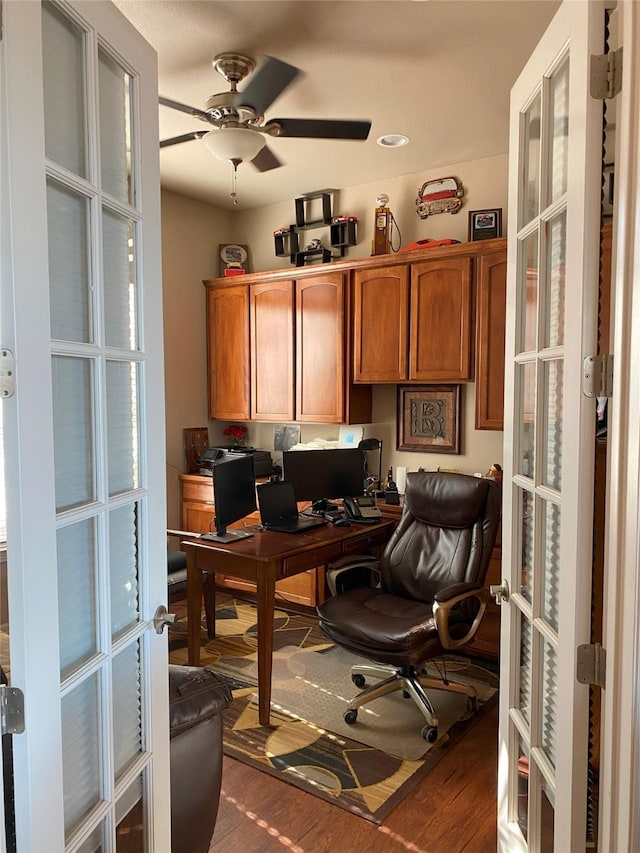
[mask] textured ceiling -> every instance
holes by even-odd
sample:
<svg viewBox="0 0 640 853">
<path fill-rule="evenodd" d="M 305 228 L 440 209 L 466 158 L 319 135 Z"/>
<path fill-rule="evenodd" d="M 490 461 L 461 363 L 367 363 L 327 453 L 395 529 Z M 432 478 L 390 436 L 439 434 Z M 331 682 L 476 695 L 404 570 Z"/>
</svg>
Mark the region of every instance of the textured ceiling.
<svg viewBox="0 0 640 853">
<path fill-rule="evenodd" d="M 350 187 L 508 152 L 509 90 L 558 7 L 559 0 L 336 0 L 113 0 L 116 5 L 158 52 L 160 95 L 200 108 L 211 93 L 226 91 L 229 85 L 211 66 L 214 55 L 228 51 L 248 53 L 258 61 L 269 54 L 296 66 L 304 72 L 271 105 L 265 118 L 360 118 L 372 120 L 371 134 L 366 142 L 280 138 L 268 140 L 270 148 L 285 165 L 261 174 L 248 162 L 238 168 L 238 210 L 287 200 L 315 189 Z M 160 150 L 162 187 L 231 210 L 231 165 L 216 160 L 197 140 Z M 161 139 L 209 127 L 197 119 L 163 106 L 159 108 Z M 382 149 L 375 139 L 389 133 L 406 134 L 411 142 L 400 149 Z"/>
</svg>

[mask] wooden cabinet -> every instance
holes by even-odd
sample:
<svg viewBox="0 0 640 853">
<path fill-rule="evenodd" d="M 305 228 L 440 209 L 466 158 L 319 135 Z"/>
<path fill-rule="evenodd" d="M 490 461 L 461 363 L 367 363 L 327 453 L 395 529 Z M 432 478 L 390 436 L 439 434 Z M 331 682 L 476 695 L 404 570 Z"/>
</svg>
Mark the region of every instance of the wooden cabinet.
<svg viewBox="0 0 640 853">
<path fill-rule="evenodd" d="M 372 418 L 371 386 L 375 383 L 435 383 L 476 381 L 476 429 L 503 429 L 504 343 L 506 276 L 506 239 L 499 238 L 300 268 L 294 273 L 282 270 L 246 275 L 239 280 L 216 279 L 207 282 L 209 378 L 209 416 L 213 419 L 329 423 L 370 423 Z"/>
<path fill-rule="evenodd" d="M 282 422 L 294 420 L 294 409 L 294 282 L 290 280 L 277 280 L 272 282 L 254 284 L 250 286 L 251 396 L 251 418 L 258 420 Z"/>
<path fill-rule="evenodd" d="M 482 268 L 481 260 L 489 247 L 478 248 L 481 243 L 468 243 L 407 253 L 390 263 L 386 256 L 376 264 L 353 270 L 353 321 L 354 381 L 367 383 L 434 382 L 460 382 L 474 379 L 474 330 L 475 292 Z M 484 241 L 492 244 L 492 253 L 505 255 L 505 240 Z"/>
<path fill-rule="evenodd" d="M 480 256 L 477 286 L 476 354 L 476 395 L 475 428 L 479 430 L 503 430 L 504 418 L 505 323 L 506 319 L 506 250 L 500 250 Z"/>
<path fill-rule="evenodd" d="M 409 265 L 399 264 L 378 268 L 355 270 L 353 280 L 353 318 L 354 380 L 358 382 L 385 383 L 398 383 L 406 381 L 408 374 L 409 282 Z"/>
<path fill-rule="evenodd" d="M 346 364 L 345 341 L 345 286 L 343 273 L 322 272 L 296 283 L 296 421 L 342 423 L 345 411 L 345 384 Z"/>
<path fill-rule="evenodd" d="M 249 289 L 243 285 L 228 285 L 207 291 L 207 327 L 209 414 L 210 419 L 237 420 L 248 420 L 250 416 L 249 371 Z"/>
<path fill-rule="evenodd" d="M 422 382 L 462 381 L 473 379 L 473 309 L 472 260 L 468 257 L 444 257 L 411 265 L 410 334 L 410 355 L 408 379 Z"/>
<path fill-rule="evenodd" d="M 208 297 L 209 378 L 210 394 L 210 418 L 325 423 L 366 423 L 371 421 L 371 388 L 355 385 L 352 380 L 352 360 L 347 321 L 348 313 L 347 272 L 320 267 L 291 279 L 277 273 L 256 274 L 244 277 L 241 285 L 220 281 L 206 282 Z M 235 361 L 233 354 L 243 354 Z"/>
<path fill-rule="evenodd" d="M 181 497 L 181 530 L 197 533 L 209 532 L 213 527 L 215 510 L 212 479 L 203 475 L 179 474 Z M 319 567 L 276 582 L 276 599 L 300 605 L 314 607 L 324 599 L 324 567 Z M 255 593 L 255 585 L 241 579 L 216 575 L 216 585 L 227 590 Z M 236 528 L 260 522 L 259 512 L 256 512 L 229 527 Z"/>
</svg>

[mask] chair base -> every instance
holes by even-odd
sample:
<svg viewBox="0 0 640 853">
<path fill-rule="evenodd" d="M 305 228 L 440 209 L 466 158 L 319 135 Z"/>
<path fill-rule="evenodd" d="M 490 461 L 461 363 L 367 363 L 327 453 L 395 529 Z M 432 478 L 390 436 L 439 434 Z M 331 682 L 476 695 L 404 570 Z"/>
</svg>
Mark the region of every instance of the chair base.
<svg viewBox="0 0 640 853">
<path fill-rule="evenodd" d="M 474 709 L 477 703 L 478 693 L 475 687 L 457 682 L 447 681 L 429 676 L 412 666 L 398 668 L 381 664 L 363 664 L 352 667 L 351 673 L 354 684 L 363 688 L 366 683 L 366 675 L 384 679 L 380 683 L 367 687 L 353 699 L 344 713 L 344 720 L 349 723 L 355 722 L 357 717 L 357 709 L 373 700 L 401 689 L 405 695 L 412 698 L 422 713 L 427 724 L 422 731 L 423 738 L 433 743 L 437 738 L 438 719 L 433 705 L 425 690 L 427 688 L 451 691 L 465 695 L 469 698 Z"/>
</svg>

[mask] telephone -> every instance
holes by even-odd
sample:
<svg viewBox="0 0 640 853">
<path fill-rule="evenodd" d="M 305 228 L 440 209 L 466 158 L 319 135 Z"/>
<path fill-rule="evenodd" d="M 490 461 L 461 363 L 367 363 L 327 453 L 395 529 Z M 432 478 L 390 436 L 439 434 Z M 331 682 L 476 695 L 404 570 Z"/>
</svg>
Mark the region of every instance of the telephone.
<svg viewBox="0 0 640 853">
<path fill-rule="evenodd" d="M 376 503 L 375 498 L 371 496 L 360 496 L 358 497 L 345 497 L 343 501 L 345 513 L 347 517 L 359 522 L 369 523 L 373 523 L 381 518 L 382 514 Z"/>
</svg>

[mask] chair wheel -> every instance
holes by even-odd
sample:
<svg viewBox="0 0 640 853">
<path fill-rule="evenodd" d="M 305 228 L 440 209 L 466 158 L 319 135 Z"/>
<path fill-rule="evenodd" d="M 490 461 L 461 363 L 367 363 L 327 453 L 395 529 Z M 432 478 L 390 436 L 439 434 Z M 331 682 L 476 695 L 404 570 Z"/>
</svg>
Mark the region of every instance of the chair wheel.
<svg viewBox="0 0 640 853">
<path fill-rule="evenodd" d="M 467 710 L 472 713 L 476 713 L 478 710 L 478 702 L 477 697 L 467 697 Z"/>
<path fill-rule="evenodd" d="M 424 726 L 421 732 L 423 739 L 429 743 L 435 743 L 438 737 L 438 731 L 437 727 L 429 726 Z"/>
<path fill-rule="evenodd" d="M 344 712 L 343 717 L 344 721 L 349 725 L 354 724 L 357 720 L 358 713 L 356 709 L 348 709 Z"/>
<path fill-rule="evenodd" d="M 351 677 L 354 685 L 359 689 L 364 688 L 366 684 L 366 680 L 364 676 L 360 673 L 353 673 Z"/>
</svg>

